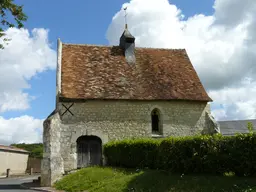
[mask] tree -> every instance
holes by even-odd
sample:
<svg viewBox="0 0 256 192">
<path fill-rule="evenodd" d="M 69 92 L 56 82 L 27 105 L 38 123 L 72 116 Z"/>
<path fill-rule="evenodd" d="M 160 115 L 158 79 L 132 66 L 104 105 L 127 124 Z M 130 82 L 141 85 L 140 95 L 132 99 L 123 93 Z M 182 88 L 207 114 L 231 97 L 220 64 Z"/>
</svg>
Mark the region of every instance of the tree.
<svg viewBox="0 0 256 192">
<path fill-rule="evenodd" d="M 30 152 L 30 155 L 28 156 L 35 158 L 42 158 L 43 156 L 43 144 L 41 143 L 37 143 L 29 144 L 21 143 L 19 144 L 11 144 L 11 146 L 12 146 L 26 150 Z"/>
<path fill-rule="evenodd" d="M 253 126 L 252 122 L 248 122 L 247 125 L 247 127 L 249 131 L 249 133 L 253 133 Z"/>
<path fill-rule="evenodd" d="M 24 27 L 23 22 L 27 20 L 27 16 L 23 13 L 23 6 L 19 5 L 17 5 L 12 1 L 14 0 L 0 0 L 0 38 L 1 38 L 6 35 L 5 34 L 4 31 L 6 28 L 10 28 L 15 27 L 20 28 Z M 4 42 L 8 41 L 11 39 L 3 38 Z M 2 44 L 0 42 L 0 49 L 2 49 L 4 48 Z M 10 15 L 11 17 L 11 18 L 9 17 Z"/>
</svg>

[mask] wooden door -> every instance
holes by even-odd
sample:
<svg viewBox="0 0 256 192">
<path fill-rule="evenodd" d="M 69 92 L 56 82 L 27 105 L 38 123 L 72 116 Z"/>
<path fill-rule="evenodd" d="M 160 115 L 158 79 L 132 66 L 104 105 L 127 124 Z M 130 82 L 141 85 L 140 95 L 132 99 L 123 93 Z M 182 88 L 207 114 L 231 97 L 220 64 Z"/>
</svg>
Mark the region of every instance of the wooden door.
<svg viewBox="0 0 256 192">
<path fill-rule="evenodd" d="M 90 148 L 90 166 L 99 165 L 101 164 L 101 144 L 99 142 L 95 141 L 91 141 L 89 146 Z"/>
<path fill-rule="evenodd" d="M 78 156 L 77 160 L 78 158 L 78 163 L 77 167 L 80 168 L 89 166 L 89 161 L 90 163 L 89 156 L 89 149 L 88 151 L 89 146 L 88 142 L 84 141 L 82 141 L 78 144 L 77 148 L 78 146 L 78 154 L 77 158 Z"/>
<path fill-rule="evenodd" d="M 77 168 L 81 168 L 96 165 L 101 165 L 102 153 L 102 145 L 101 141 L 98 137 L 90 136 L 83 136 L 77 140 Z"/>
</svg>

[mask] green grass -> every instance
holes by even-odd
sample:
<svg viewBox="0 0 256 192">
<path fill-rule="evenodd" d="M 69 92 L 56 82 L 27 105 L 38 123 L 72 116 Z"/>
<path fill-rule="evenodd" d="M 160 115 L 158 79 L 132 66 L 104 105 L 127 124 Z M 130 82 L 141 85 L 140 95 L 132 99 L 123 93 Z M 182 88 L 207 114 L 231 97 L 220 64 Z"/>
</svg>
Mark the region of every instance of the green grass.
<svg viewBox="0 0 256 192">
<path fill-rule="evenodd" d="M 236 177 L 231 174 L 227 174 L 227 176 L 192 175 L 183 175 L 171 174 L 167 172 L 154 170 L 132 170 L 112 168 L 91 167 L 89 168 L 82 169 L 75 173 L 66 176 L 55 184 L 55 188 L 69 192 L 89 191 L 90 192 L 256 192 L 256 178 L 248 177 Z"/>
</svg>

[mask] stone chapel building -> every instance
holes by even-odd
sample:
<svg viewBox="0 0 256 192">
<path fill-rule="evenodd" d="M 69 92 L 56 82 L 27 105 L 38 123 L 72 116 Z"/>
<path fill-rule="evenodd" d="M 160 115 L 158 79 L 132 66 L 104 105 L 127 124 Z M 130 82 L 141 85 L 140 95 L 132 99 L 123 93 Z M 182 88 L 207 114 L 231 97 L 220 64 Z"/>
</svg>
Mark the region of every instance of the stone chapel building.
<svg viewBox="0 0 256 192">
<path fill-rule="evenodd" d="M 160 137 L 192 135 L 200 133 L 205 134 L 211 134 L 219 132 L 219 126 L 211 115 L 208 102 L 212 101 L 205 90 L 184 49 L 163 49 L 135 47 L 135 38 L 131 35 L 126 26 L 118 46 L 107 46 L 66 44 L 58 40 L 57 65 L 56 108 L 44 122 L 43 142 L 44 148 L 41 176 L 42 186 L 50 186 L 67 171 L 87 166 L 101 164 L 105 161 L 102 154 L 102 145 L 112 140 L 118 140 L 126 138 L 145 137 L 151 137 L 156 138 Z"/>
</svg>

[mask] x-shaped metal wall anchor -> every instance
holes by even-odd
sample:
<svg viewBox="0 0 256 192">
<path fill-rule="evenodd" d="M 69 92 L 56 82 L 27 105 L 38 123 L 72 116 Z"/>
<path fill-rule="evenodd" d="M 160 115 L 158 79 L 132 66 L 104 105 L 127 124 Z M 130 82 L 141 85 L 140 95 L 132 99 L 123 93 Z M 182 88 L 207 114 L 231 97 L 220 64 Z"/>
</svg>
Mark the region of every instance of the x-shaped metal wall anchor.
<svg viewBox="0 0 256 192">
<path fill-rule="evenodd" d="M 68 107 L 63 104 L 61 105 L 67 109 L 62 113 L 61 117 L 62 116 L 68 111 L 73 117 L 75 115 L 69 110 L 73 105 L 75 103 L 73 103 Z"/>
</svg>

